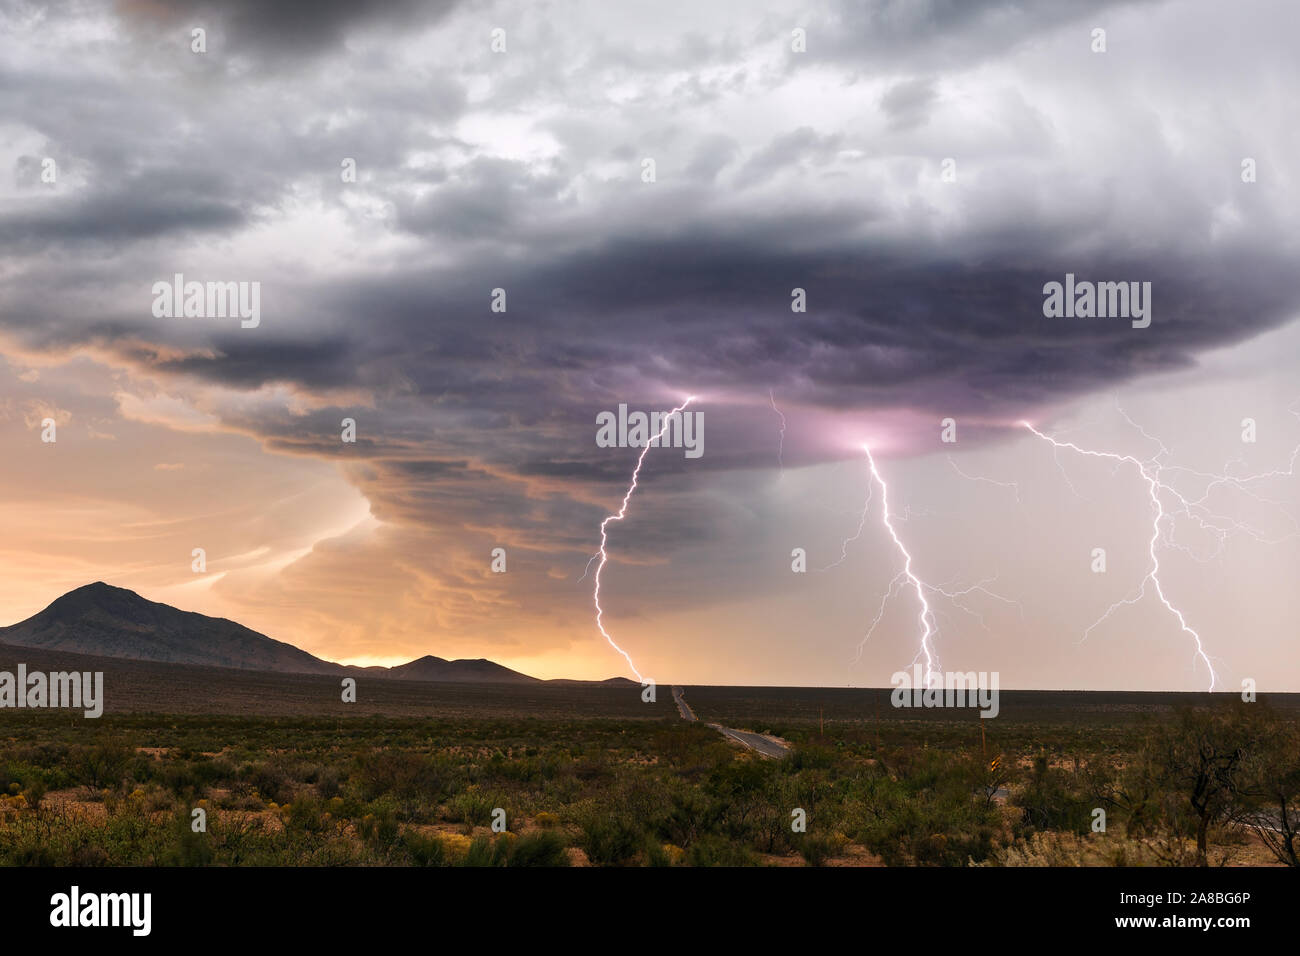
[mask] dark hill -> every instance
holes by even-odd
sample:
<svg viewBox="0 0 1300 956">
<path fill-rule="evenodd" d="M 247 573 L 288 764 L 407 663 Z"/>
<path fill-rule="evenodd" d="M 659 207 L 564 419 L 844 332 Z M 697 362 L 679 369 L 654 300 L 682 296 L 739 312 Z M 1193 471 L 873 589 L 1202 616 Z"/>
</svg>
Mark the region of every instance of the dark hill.
<svg viewBox="0 0 1300 956">
<path fill-rule="evenodd" d="M 538 679 L 518 672 L 486 659 L 462 659 L 450 661 L 429 655 L 407 663 L 389 668 L 387 676 L 395 679 L 446 682 L 540 683 Z"/>
<path fill-rule="evenodd" d="M 130 590 L 96 582 L 66 593 L 41 611 L 20 623 L 0 628 L 0 645 L 140 661 L 217 667 L 277 673 L 366 675 L 393 680 L 433 682 L 540 684 L 544 682 L 485 659 L 447 660 L 429 655 L 392 668 L 348 666 L 320 659 L 293 645 L 273 639 L 230 620 L 180 610 L 166 604 L 150 601 Z"/>
<path fill-rule="evenodd" d="M 240 669 L 300 673 L 339 673 L 345 668 L 320 659 L 292 645 L 272 639 L 232 621 L 184 611 L 146 599 L 132 591 L 98 582 L 70 591 L 33 616 L 17 624 L 0 629 L 0 642 L 10 645 L 146 661 L 205 665 Z"/>
</svg>

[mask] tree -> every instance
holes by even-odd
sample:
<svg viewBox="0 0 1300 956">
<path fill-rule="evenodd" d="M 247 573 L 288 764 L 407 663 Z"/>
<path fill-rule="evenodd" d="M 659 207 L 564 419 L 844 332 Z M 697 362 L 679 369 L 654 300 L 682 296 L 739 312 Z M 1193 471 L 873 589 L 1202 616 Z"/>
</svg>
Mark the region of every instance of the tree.
<svg viewBox="0 0 1300 956">
<path fill-rule="evenodd" d="M 1266 723 L 1248 708 L 1260 705 L 1242 703 L 1233 707 L 1183 711 L 1173 726 L 1164 727 L 1152 734 L 1134 770 L 1146 779 L 1133 789 L 1149 792 L 1156 801 L 1155 816 L 1175 838 L 1195 837 L 1195 865 L 1208 866 L 1208 835 L 1211 827 L 1241 821 L 1249 800 L 1267 737 Z"/>
<path fill-rule="evenodd" d="M 1254 831 L 1261 841 L 1280 862 L 1293 867 L 1300 866 L 1300 728 L 1263 710 L 1261 717 L 1264 733 L 1261 744 L 1250 756 L 1246 765 L 1240 821 Z"/>
</svg>

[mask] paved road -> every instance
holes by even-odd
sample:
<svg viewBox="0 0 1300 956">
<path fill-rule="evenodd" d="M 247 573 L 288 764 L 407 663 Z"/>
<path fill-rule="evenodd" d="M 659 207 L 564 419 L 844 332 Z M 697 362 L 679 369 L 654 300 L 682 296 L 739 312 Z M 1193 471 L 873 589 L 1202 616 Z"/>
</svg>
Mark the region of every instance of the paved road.
<svg viewBox="0 0 1300 956">
<path fill-rule="evenodd" d="M 759 734 L 725 727 L 713 723 L 706 725 L 721 733 L 726 737 L 765 756 L 778 759 L 788 756 L 790 751 L 787 746 Z M 684 699 L 684 689 L 674 686 L 672 690 L 674 700 L 683 719 L 695 723 L 698 719 Z"/>
<path fill-rule="evenodd" d="M 708 725 L 718 730 L 725 736 L 765 756 L 779 759 L 788 756 L 790 751 L 786 746 L 759 734 L 731 729 L 714 724 Z"/>
<path fill-rule="evenodd" d="M 674 700 L 679 710 L 680 716 L 689 722 L 695 722 L 697 719 L 693 711 L 683 698 L 684 692 L 682 688 L 674 686 L 672 689 Z"/>
</svg>

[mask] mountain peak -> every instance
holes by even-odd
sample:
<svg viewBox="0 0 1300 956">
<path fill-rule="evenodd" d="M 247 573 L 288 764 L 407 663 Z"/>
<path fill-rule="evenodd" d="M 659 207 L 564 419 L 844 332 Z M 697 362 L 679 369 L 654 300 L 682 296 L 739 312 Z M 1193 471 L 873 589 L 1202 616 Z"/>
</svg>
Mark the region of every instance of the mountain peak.
<svg viewBox="0 0 1300 956">
<path fill-rule="evenodd" d="M 96 581 L 63 594 L 34 616 L 8 627 L 0 627 L 0 644 L 116 658 L 275 672 L 319 674 L 351 674 L 357 670 L 317 658 L 295 646 L 275 640 L 232 621 L 182 610 L 148 599 L 131 590 Z M 448 661 L 430 654 L 396 667 L 375 669 L 384 677 L 403 680 L 499 683 L 532 683 L 538 680 L 485 659 Z"/>
<path fill-rule="evenodd" d="M 274 640 L 234 622 L 185 611 L 147 599 L 133 591 L 97 581 L 65 593 L 35 615 L 12 626 L 0 628 L 0 641 L 11 645 L 120 658 L 258 670 L 303 673 L 338 673 L 342 668 L 288 644 Z"/>
<path fill-rule="evenodd" d="M 535 683 L 539 680 L 486 659 L 467 659 L 447 660 L 431 655 L 426 655 L 408 663 L 389 668 L 387 676 L 397 679 L 448 682 Z"/>
</svg>

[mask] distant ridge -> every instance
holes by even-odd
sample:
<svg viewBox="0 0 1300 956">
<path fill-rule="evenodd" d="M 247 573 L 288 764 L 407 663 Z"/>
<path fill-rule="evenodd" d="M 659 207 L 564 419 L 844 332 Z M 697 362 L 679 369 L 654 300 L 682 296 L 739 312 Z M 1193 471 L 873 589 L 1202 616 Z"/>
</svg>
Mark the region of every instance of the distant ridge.
<svg viewBox="0 0 1300 956">
<path fill-rule="evenodd" d="M 429 655 L 395 667 L 353 667 L 320 659 L 293 645 L 273 639 L 230 620 L 183 611 L 166 604 L 150 601 L 130 590 L 96 582 L 67 592 L 31 618 L 0 629 L 0 642 L 11 646 L 150 662 L 222 667 L 241 670 L 306 674 L 364 674 L 387 679 L 435 682 L 536 684 L 547 683 L 485 659 L 447 660 Z"/>
<path fill-rule="evenodd" d="M 457 682 L 528 683 L 541 683 L 540 679 L 523 674 L 486 659 L 465 659 L 450 661 L 430 655 L 387 669 L 387 676 L 398 679 L 411 680 Z"/>
</svg>

